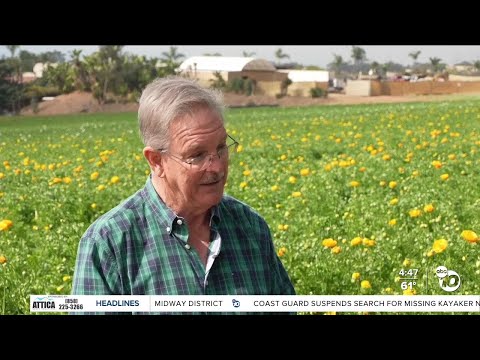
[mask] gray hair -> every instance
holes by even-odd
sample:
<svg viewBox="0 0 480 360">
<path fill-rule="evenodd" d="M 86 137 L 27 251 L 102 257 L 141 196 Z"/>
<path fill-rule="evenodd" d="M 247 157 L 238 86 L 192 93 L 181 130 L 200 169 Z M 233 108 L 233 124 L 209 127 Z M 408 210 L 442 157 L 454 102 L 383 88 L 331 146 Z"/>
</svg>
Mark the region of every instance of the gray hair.
<svg viewBox="0 0 480 360">
<path fill-rule="evenodd" d="M 173 121 L 188 114 L 192 116 L 199 107 L 206 107 L 218 113 L 223 122 L 224 120 L 223 113 L 224 109 L 223 96 L 221 92 L 211 89 L 204 88 L 195 81 L 190 79 L 174 76 L 162 78 L 158 78 L 146 86 L 140 98 L 139 103 L 138 117 L 140 134 L 145 146 L 150 146 L 155 149 L 166 149 L 170 142 L 168 130 Z"/>
</svg>

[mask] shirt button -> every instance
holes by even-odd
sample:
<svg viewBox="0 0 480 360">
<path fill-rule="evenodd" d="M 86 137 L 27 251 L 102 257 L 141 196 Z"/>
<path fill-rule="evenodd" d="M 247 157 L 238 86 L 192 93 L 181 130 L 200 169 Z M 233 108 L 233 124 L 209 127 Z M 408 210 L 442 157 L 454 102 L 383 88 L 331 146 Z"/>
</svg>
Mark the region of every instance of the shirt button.
<svg viewBox="0 0 480 360">
<path fill-rule="evenodd" d="M 186 244 L 185 247 L 185 249 L 190 250 L 190 248 L 191 248 L 189 244 Z"/>
<path fill-rule="evenodd" d="M 166 231 L 169 232 L 170 232 L 171 228 L 170 227 L 166 227 Z"/>
<path fill-rule="evenodd" d="M 178 225 L 182 225 L 183 223 L 184 222 L 180 219 L 178 219 L 177 222 Z"/>
</svg>

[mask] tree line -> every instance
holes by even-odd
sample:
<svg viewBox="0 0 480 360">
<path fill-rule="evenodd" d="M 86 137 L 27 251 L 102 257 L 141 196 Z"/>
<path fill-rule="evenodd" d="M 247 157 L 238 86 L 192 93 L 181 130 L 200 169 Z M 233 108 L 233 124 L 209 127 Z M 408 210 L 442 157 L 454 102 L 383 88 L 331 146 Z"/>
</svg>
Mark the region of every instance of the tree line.
<svg viewBox="0 0 480 360">
<path fill-rule="evenodd" d="M 77 90 L 91 92 L 101 105 L 110 101 L 134 101 L 140 96 L 141 92 L 146 85 L 157 77 L 164 77 L 175 73 L 184 55 L 178 52 L 176 47 L 171 46 L 168 52 L 163 52 L 160 58 L 150 58 L 123 52 L 123 46 L 114 45 L 100 46 L 99 50 L 87 56 L 82 56 L 82 50 L 73 50 L 70 55 L 70 60 L 66 61 L 64 55 L 57 51 L 42 53 L 37 55 L 24 50 L 20 50 L 18 45 L 9 45 L 10 57 L 0 59 L 0 114 L 5 113 L 18 114 L 23 106 L 34 105 L 43 97 L 69 93 Z M 22 74 L 27 71 L 32 71 L 35 63 L 44 63 L 44 68 L 42 77 L 28 83 L 23 82 Z"/>
</svg>

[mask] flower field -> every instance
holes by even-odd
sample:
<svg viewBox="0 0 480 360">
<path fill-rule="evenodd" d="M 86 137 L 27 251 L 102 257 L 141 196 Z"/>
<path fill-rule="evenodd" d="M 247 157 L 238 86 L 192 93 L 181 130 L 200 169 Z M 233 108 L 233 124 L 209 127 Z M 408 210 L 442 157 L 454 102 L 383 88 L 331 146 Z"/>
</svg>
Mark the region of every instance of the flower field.
<svg viewBox="0 0 480 360">
<path fill-rule="evenodd" d="M 230 171 L 226 192 L 247 203 L 264 216 L 270 227 L 278 253 L 292 279 L 298 294 L 339 295 L 374 294 L 448 294 L 440 288 L 434 270 L 441 265 L 457 272 L 461 278 L 461 286 L 455 294 L 480 294 L 480 153 L 480 100 L 449 102 L 289 108 L 232 109 L 227 112 L 227 130 L 241 145 L 230 160 Z M 29 294 L 70 294 L 78 240 L 91 222 L 144 185 L 150 169 L 143 157 L 135 113 L 119 114 L 88 114 L 42 118 L 0 118 L 0 314 L 29 314 Z M 406 285 L 399 273 L 403 270 L 418 269 L 415 285 Z"/>
</svg>

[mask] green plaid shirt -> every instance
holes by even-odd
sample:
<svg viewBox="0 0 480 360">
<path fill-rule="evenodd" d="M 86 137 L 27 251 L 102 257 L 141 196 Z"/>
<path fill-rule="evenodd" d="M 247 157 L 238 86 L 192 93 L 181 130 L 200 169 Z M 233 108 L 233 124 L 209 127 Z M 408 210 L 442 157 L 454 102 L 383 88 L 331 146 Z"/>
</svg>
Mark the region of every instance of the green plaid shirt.
<svg viewBox="0 0 480 360">
<path fill-rule="evenodd" d="M 179 217 L 160 199 L 149 177 L 145 187 L 99 218 L 89 227 L 80 241 L 74 274 L 72 294 L 77 295 L 257 295 L 295 295 L 295 290 L 280 260 L 276 254 L 268 226 L 262 217 L 247 205 L 225 194 L 220 203 L 212 209 L 211 224 L 211 252 L 209 262 L 213 262 L 207 272 L 196 251 L 187 244 L 189 233 L 184 219 Z"/>
</svg>

